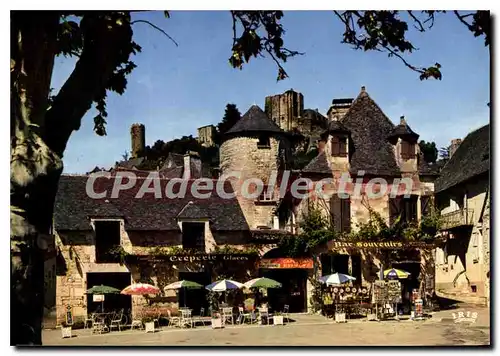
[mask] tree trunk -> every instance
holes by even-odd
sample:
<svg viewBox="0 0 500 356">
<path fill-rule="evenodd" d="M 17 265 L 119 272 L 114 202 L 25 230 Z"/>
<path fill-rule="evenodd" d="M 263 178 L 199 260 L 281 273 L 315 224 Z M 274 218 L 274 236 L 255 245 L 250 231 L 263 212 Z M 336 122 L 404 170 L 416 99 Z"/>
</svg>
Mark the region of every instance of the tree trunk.
<svg viewBox="0 0 500 356">
<path fill-rule="evenodd" d="M 54 238 L 50 233 L 54 199 L 61 170 L 51 170 L 49 174 L 36 176 L 31 183 L 25 186 L 18 186 L 15 181 L 11 183 L 11 271 L 11 345 L 41 345 L 41 328 L 43 316 L 44 300 L 44 262 L 48 244 L 47 239 Z"/>
<path fill-rule="evenodd" d="M 58 49 L 58 30 L 61 13 L 50 11 L 42 13 L 34 11 L 12 11 L 11 17 L 11 240 L 11 345 L 41 345 L 41 330 L 44 303 L 44 262 L 48 242 L 52 245 L 52 221 L 53 209 L 59 178 L 63 170 L 62 157 L 71 133 L 79 128 L 82 118 L 99 95 L 105 92 L 114 70 L 127 61 L 131 51 L 132 32 L 128 13 L 109 13 L 87 12 L 84 17 L 84 42 L 82 52 L 74 70 L 53 101 L 52 106 L 48 108 L 49 91 L 54 59 Z"/>
</svg>

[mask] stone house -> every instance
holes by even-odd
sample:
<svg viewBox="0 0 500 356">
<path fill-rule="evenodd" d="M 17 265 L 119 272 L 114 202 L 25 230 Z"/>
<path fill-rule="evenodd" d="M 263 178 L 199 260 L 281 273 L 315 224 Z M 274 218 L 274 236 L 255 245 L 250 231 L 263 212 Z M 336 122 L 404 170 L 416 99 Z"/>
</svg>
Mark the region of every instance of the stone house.
<svg viewBox="0 0 500 356">
<path fill-rule="evenodd" d="M 490 149 L 489 124 L 468 134 L 464 141 L 456 140 L 452 141 L 449 160 L 443 168 L 440 176 L 436 182 L 436 201 L 441 212 L 442 221 L 442 229 L 438 236 L 442 243 L 436 250 L 436 285 L 437 293 L 446 296 L 461 300 L 487 304 L 490 296 L 489 278 L 490 266 L 490 234 L 489 227 L 490 219 L 489 215 L 490 189 L 489 171 L 490 161 L 489 155 Z"/>
<path fill-rule="evenodd" d="M 403 117 L 398 125 L 394 125 L 362 86 L 361 92 L 346 111 L 344 103 L 338 103 L 341 110 L 331 110 L 329 127 L 322 135 L 319 154 L 301 171 L 301 177 L 310 179 L 312 183 L 311 190 L 324 192 L 322 196 L 317 194 L 300 202 L 295 208 L 298 219 L 312 207 L 319 208 L 331 222 L 337 233 L 348 233 L 357 229 L 359 224 L 370 221 L 370 210 L 377 213 L 388 224 L 392 224 L 398 216 L 406 222 L 417 222 L 429 212 L 437 173 L 425 163 L 417 142 L 419 135 L 412 130 Z M 379 278 L 379 268 L 390 268 L 391 266 L 381 266 L 380 255 L 381 250 L 339 247 L 335 244 L 329 244 L 329 249 L 324 251 L 317 257 L 320 267 L 316 273 L 324 275 L 335 272 L 347 273 L 356 277 L 359 283 L 368 284 Z M 433 267 L 431 250 L 418 248 L 408 248 L 399 253 L 399 257 L 391 261 L 392 266 L 412 273 L 410 289 L 425 287 L 432 294 L 433 284 Z"/>
<path fill-rule="evenodd" d="M 72 306 L 74 316 L 82 317 L 99 305 L 83 292 L 97 283 L 123 288 L 135 281 L 148 281 L 162 288 L 168 283 L 183 279 L 193 280 L 205 285 L 227 275 L 241 282 L 257 276 L 267 276 L 281 282 L 284 288 L 268 292 L 273 310 L 280 310 L 284 304 L 290 305 L 290 311 L 302 312 L 308 310 L 312 289 L 311 278 L 334 271 L 355 274 L 364 285 L 376 279 L 379 266 L 376 253 L 358 248 L 340 247 L 330 244 L 315 258 L 299 259 L 289 258 L 278 249 L 276 243 L 279 237 L 298 233 L 297 223 L 311 205 L 321 206 L 337 231 L 348 231 L 369 218 L 368 206 L 390 223 L 398 214 L 408 221 L 418 221 L 428 210 L 436 173 L 425 164 L 417 143 L 418 136 L 402 118 L 400 125 L 393 124 L 363 88 L 357 99 L 334 102 L 329 113 L 331 121 L 318 132 L 320 153 L 301 172 L 289 171 L 296 133 L 285 130 L 256 105 L 252 106 L 223 137 L 219 150 L 221 180 L 204 179 L 206 198 L 192 195 L 193 180 L 203 171 L 194 154 L 171 155 L 157 173 L 160 185 L 158 193 L 147 177 L 150 172 L 130 169 L 138 177 L 136 184 L 113 197 L 113 184 L 119 175 L 126 175 L 126 168 L 97 174 L 111 174 L 97 178 L 91 187 L 97 193 L 108 193 L 93 200 L 87 193 L 89 176 L 62 176 L 55 205 L 54 228 L 57 251 L 56 286 L 56 303 L 58 322 L 63 320 L 66 306 Z M 325 191 L 338 192 L 338 180 L 344 174 L 363 183 L 362 196 L 343 200 L 334 194 L 331 199 L 290 199 L 290 184 L 301 178 L 309 178 L 316 186 L 323 178 L 334 178 L 332 183 L 324 185 Z M 114 305 L 136 313 L 153 301 L 178 306 L 184 295 L 166 292 L 154 300 L 138 296 L 109 296 L 104 307 Z M 404 269 L 411 269 L 417 279 L 421 269 L 427 271 L 432 262 L 428 254 L 411 248 L 399 266 Z M 397 187 L 398 196 L 390 199 L 386 193 L 368 200 L 365 191 L 368 186 L 379 193 L 382 188 L 381 178 L 388 182 L 388 192 Z M 195 310 L 206 306 L 203 290 L 190 292 L 189 298 Z M 165 197 L 165 193 L 181 182 L 186 182 L 186 195 Z M 222 179 L 223 191 L 232 196 L 228 199 L 222 198 L 217 188 Z M 139 150 L 142 141 L 131 145 Z M 401 192 L 409 192 L 409 198 L 402 197 Z"/>
</svg>

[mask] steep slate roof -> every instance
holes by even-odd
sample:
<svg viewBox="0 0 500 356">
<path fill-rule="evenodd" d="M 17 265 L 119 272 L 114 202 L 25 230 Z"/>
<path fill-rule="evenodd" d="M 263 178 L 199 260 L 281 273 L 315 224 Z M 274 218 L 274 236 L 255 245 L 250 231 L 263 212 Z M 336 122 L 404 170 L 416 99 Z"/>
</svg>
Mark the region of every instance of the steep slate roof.
<svg viewBox="0 0 500 356">
<path fill-rule="evenodd" d="M 268 117 L 262 109 L 256 105 L 252 105 L 249 109 L 235 125 L 231 129 L 227 131 L 225 135 L 228 135 L 242 133 L 256 133 L 263 132 L 270 133 L 285 134 L 285 132 L 275 123 L 270 119 Z"/>
<path fill-rule="evenodd" d="M 327 132 L 333 132 L 342 133 L 346 133 L 346 134 L 350 133 L 350 130 L 346 127 L 339 121 L 338 120 L 334 120 L 329 123 Z"/>
<path fill-rule="evenodd" d="M 388 136 L 389 138 L 406 137 L 413 139 L 414 141 L 418 141 L 419 135 L 412 130 L 407 124 L 404 118 L 405 117 L 401 117 L 401 121 L 399 125 L 396 126 Z"/>
<path fill-rule="evenodd" d="M 214 230 L 235 231 L 248 230 L 248 225 L 236 199 L 223 199 L 216 193 L 216 181 L 214 181 L 212 195 L 206 199 L 198 199 L 191 194 L 191 187 L 193 180 L 187 181 L 185 197 L 175 198 L 169 198 L 164 195 L 168 179 L 160 179 L 161 198 L 155 198 L 154 193 L 147 193 L 141 198 L 135 198 L 145 179 L 138 178 L 133 188 L 119 192 L 118 198 L 110 198 L 114 180 L 103 177 L 95 179 L 94 191 L 99 193 L 107 190 L 107 198 L 93 199 L 86 194 L 86 185 L 88 176 L 73 176 L 63 175 L 60 179 L 58 191 L 55 202 L 54 219 L 54 226 L 56 230 L 91 230 L 90 217 L 115 217 L 119 216 L 125 218 L 125 229 L 130 230 L 179 230 L 177 223 L 177 217 L 190 201 L 194 202 L 199 213 L 208 217 Z M 225 181 L 224 189 L 229 195 L 233 190 L 229 181 Z M 179 183 L 176 183 L 172 189 L 174 194 L 179 192 Z M 194 213 L 191 209 L 184 213 Z M 152 182 L 149 187 L 153 187 Z"/>
<path fill-rule="evenodd" d="M 137 158 L 132 158 L 126 161 L 124 161 L 118 162 L 117 167 L 128 169 L 136 168 L 137 167 L 145 161 L 144 157 L 139 157 Z"/>
<path fill-rule="evenodd" d="M 442 170 L 440 176 L 435 183 L 435 192 L 439 192 L 461 183 L 480 174 L 488 172 L 490 167 L 489 153 L 490 151 L 490 135 L 489 131 L 490 127 L 488 124 L 468 134 Z"/>
<path fill-rule="evenodd" d="M 392 176 L 401 174 L 395 158 L 393 147 L 387 138 L 394 128 L 394 124 L 386 116 L 375 102 L 370 97 L 366 91 L 363 89 L 353 103 L 346 115 L 342 118 L 341 122 L 345 127 L 351 131 L 351 135 L 354 148 L 354 152 L 351 158 L 351 172 L 356 173 L 361 170 L 365 171 L 365 174 L 382 175 L 387 175 Z"/>
<path fill-rule="evenodd" d="M 332 170 L 331 169 L 325 152 L 324 151 L 311 160 L 311 162 L 302 169 L 303 174 L 304 173 L 327 174 L 331 175 L 332 174 Z"/>
<path fill-rule="evenodd" d="M 208 218 L 208 214 L 206 210 L 203 209 L 203 207 L 197 204 L 192 201 L 189 201 L 179 213 L 177 216 L 178 219 L 195 219 Z"/>
</svg>

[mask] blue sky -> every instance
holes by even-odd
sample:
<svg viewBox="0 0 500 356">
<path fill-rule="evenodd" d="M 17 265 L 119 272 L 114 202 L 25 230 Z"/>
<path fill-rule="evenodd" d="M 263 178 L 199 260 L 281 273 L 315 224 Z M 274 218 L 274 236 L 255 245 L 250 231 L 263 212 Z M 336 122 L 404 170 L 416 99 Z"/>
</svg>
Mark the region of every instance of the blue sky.
<svg viewBox="0 0 500 356">
<path fill-rule="evenodd" d="M 362 85 L 395 124 L 403 114 L 409 124 L 425 141 L 435 141 L 439 147 L 447 145 L 452 138 L 464 137 L 468 132 L 489 122 L 489 108 L 485 105 L 490 99 L 490 62 L 488 49 L 484 47 L 482 38 L 476 38 L 452 16 L 447 14 L 437 16 L 433 30 L 423 34 L 411 30 L 411 38 L 419 50 L 407 58 L 414 64 L 424 66 L 438 62 L 442 65 L 443 81 L 419 81 L 418 74 L 408 70 L 398 59 L 388 58 L 385 54 L 356 51 L 341 43 L 343 27 L 331 11 L 287 11 L 283 20 L 286 46 L 306 53 L 290 60 L 284 65 L 291 78 L 276 83 L 276 65 L 268 58 L 254 59 L 241 70 L 231 68 L 227 61 L 231 53 L 232 31 L 231 15 L 226 11 L 184 12 L 174 11 L 169 19 L 165 19 L 162 12 L 136 14 L 134 19 L 145 19 L 161 27 L 179 43 L 179 48 L 158 31 L 143 23 L 134 24 L 134 39 L 144 50 L 133 59 L 138 66 L 129 77 L 128 89 L 124 95 L 110 94 L 107 104 L 109 113 L 106 137 L 98 137 L 93 131 L 94 109 L 88 112 L 79 131 L 73 133 L 64 156 L 65 173 L 84 173 L 96 166 L 110 168 L 130 147 L 130 124 L 140 122 L 146 126 L 146 143 L 151 146 L 158 138 L 167 141 L 186 134 L 196 136 L 196 127 L 219 122 L 223 115 L 226 103 L 235 103 L 243 114 L 254 103 L 264 108 L 264 96 L 280 93 L 291 88 L 304 94 L 305 108 L 318 109 L 325 114 L 333 98 L 357 97 Z M 73 69 L 75 59 L 56 58 L 52 87 L 58 90 Z"/>
</svg>

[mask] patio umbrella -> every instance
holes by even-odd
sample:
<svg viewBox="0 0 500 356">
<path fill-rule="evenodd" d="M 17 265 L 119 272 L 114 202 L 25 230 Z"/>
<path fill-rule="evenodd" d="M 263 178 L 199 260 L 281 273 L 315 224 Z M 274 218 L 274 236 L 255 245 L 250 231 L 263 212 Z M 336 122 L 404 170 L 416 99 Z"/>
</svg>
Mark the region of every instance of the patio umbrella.
<svg viewBox="0 0 500 356">
<path fill-rule="evenodd" d="M 235 281 L 224 279 L 225 280 L 220 280 L 213 283 L 205 287 L 208 290 L 214 292 L 225 292 L 228 290 L 234 290 L 243 288 L 244 286 L 243 284 Z M 224 296 L 227 303 L 227 296 L 225 293 Z"/>
<path fill-rule="evenodd" d="M 384 278 L 393 279 L 405 279 L 409 277 L 410 273 L 405 271 L 393 268 L 392 268 L 384 271 Z"/>
<path fill-rule="evenodd" d="M 154 294 L 158 294 L 160 291 L 158 287 L 149 284 L 143 283 L 137 283 L 129 286 L 125 288 L 121 291 L 121 294 L 128 295 L 137 295 Z"/>
<path fill-rule="evenodd" d="M 256 278 L 244 283 L 244 286 L 249 289 L 252 288 L 266 288 L 264 289 L 271 288 L 281 288 L 282 284 L 276 281 L 269 278 L 262 277 L 260 278 Z"/>
<path fill-rule="evenodd" d="M 217 281 L 205 287 L 207 290 L 217 292 L 224 292 L 228 290 L 240 289 L 244 287 L 245 286 L 241 283 L 234 281 L 225 279 L 223 280 Z"/>
<path fill-rule="evenodd" d="M 323 276 L 319 278 L 319 281 L 326 284 L 327 285 L 338 285 L 343 284 L 356 279 L 355 277 L 350 276 L 346 274 L 339 273 L 335 273 L 329 275 Z"/>
<path fill-rule="evenodd" d="M 103 295 L 106 294 L 119 294 L 120 290 L 116 288 L 104 285 L 100 285 L 94 286 L 87 290 L 86 293 L 87 294 Z M 104 311 L 104 301 L 101 302 L 102 311 Z"/>
<path fill-rule="evenodd" d="M 166 290 L 178 290 L 182 288 L 187 289 L 200 289 L 204 287 L 200 284 L 192 281 L 185 280 L 181 280 L 181 281 L 174 282 L 168 285 L 163 289 Z M 184 292 L 184 308 L 186 305 L 186 295 Z"/>
</svg>

